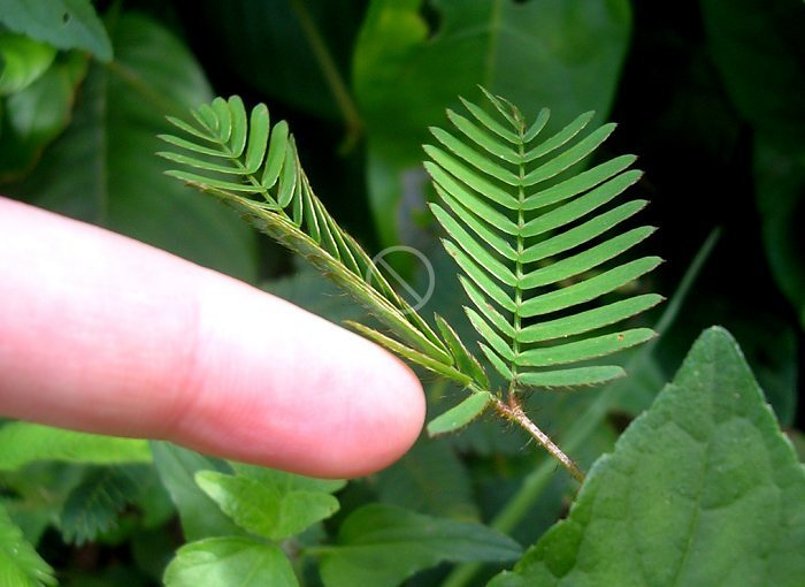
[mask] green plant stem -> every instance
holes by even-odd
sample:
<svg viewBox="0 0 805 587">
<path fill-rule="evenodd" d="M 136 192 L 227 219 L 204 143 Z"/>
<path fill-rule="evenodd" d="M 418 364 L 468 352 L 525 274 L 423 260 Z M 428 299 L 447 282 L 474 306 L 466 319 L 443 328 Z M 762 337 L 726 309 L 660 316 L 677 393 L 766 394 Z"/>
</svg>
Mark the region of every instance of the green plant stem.
<svg viewBox="0 0 805 587">
<path fill-rule="evenodd" d="M 678 287 L 657 323 L 656 330 L 659 336 L 650 343 L 643 346 L 640 352 L 629 363 L 626 371 L 631 371 L 640 363 L 648 358 L 656 345 L 656 341 L 665 333 L 674 321 L 701 270 L 716 244 L 720 235 L 720 228 L 714 228 L 707 237 L 689 266 Z M 490 523 L 491 527 L 503 533 L 510 533 L 533 506 L 549 482 L 555 466 L 551 459 L 544 459 L 524 480 L 516 494 L 511 498 Z M 561 440 L 561 444 L 565 451 L 572 453 L 584 443 L 607 415 L 617 396 L 617 389 L 613 386 L 608 386 L 587 409 L 583 417 L 578 419 Z M 474 562 L 456 567 L 442 583 L 442 587 L 465 587 L 483 566 Z"/>
<path fill-rule="evenodd" d="M 297 16 L 325 79 L 328 84 L 346 125 L 346 136 L 340 150 L 344 153 L 349 152 L 356 143 L 362 134 L 363 124 L 357 108 L 344 81 L 341 76 L 328 48 L 313 19 L 304 0 L 291 0 L 291 5 Z"/>
</svg>

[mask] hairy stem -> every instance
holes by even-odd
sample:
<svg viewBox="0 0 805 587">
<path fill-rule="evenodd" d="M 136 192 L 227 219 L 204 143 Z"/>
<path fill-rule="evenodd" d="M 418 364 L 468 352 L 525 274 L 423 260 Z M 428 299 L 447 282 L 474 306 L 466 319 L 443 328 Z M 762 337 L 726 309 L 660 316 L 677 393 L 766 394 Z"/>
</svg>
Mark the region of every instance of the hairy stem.
<svg viewBox="0 0 805 587">
<path fill-rule="evenodd" d="M 580 483 L 584 482 L 584 474 L 571 458 L 564 453 L 525 413 L 515 396 L 510 396 L 508 403 L 495 399 L 494 406 L 496 412 L 504 418 L 515 423 L 521 427 L 553 456 L 557 460 L 563 465 L 574 479 Z"/>
</svg>

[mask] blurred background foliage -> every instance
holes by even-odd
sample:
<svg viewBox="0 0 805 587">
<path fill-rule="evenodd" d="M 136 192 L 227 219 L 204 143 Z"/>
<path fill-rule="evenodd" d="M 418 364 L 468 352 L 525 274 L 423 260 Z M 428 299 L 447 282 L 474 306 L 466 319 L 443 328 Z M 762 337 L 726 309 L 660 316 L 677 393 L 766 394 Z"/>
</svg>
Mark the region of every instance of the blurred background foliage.
<svg viewBox="0 0 805 587">
<path fill-rule="evenodd" d="M 596 121 L 613 120 L 620 126 L 598 157 L 635 152 L 646 175 L 633 190 L 651 201 L 647 220 L 661 229 L 647 246 L 668 261 L 646 286 L 672 299 L 649 320 L 665 319 L 661 339 L 647 351 L 628 358 L 634 376 L 611 393 L 612 401 L 595 409 L 596 392 L 531 398 L 539 420 L 552 433 L 572 439 L 575 455 L 585 466 L 611 447 L 618 433 L 673 374 L 695 337 L 707 326 L 721 323 L 736 336 L 784 428 L 796 426 L 805 318 L 805 8 L 800 0 L 684 0 L 673 5 L 625 0 L 158 0 L 95 1 L 71 0 L 0 0 L 0 193 L 115 230 L 273 291 L 336 322 L 362 311 L 268 240 L 259 238 L 229 210 L 164 176 L 165 162 L 155 157 L 166 114 L 177 115 L 215 95 L 240 94 L 249 105 L 264 101 L 274 117 L 288 119 L 313 186 L 335 217 L 373 253 L 396 243 L 414 246 L 428 254 L 436 269 L 436 293 L 423 313 L 438 312 L 460 325 L 462 295 L 451 264 L 437 246 L 438 230 L 425 211 L 430 192 L 420 161 L 430 125 L 444 123 L 444 108 L 457 108 L 459 94 L 476 100 L 478 83 L 518 104 L 528 117 L 547 105 L 557 126 L 583 111 L 596 110 Z M 167 494 L 139 453 L 112 469 L 97 469 L 105 463 L 42 465 L 0 477 L 9 494 L 9 514 L 52 563 L 69 569 L 67 584 L 94 585 L 144 585 L 156 580 L 179 539 Z M 349 484 L 340 494 L 343 510 L 372 499 L 460 519 L 490 519 L 542 459 L 522 449 L 525 439 L 492 423 L 482 422 L 450 440 L 421 443 L 397 465 L 379 475 Z M 545 530 L 566 507 L 567 481 L 556 475 L 543 482 L 540 505 L 511 523 L 515 537 L 529 544 Z M 73 514 L 89 483 L 108 487 L 109 502 L 89 528 Z M 153 452 L 163 482 L 172 494 L 184 487 L 167 449 Z M 426 377 L 431 410 L 438 411 L 454 399 L 450 387 Z M 425 277 L 401 258 L 398 268 L 416 283 Z M 46 496 L 29 489 L 38 483 L 49 489 Z"/>
</svg>

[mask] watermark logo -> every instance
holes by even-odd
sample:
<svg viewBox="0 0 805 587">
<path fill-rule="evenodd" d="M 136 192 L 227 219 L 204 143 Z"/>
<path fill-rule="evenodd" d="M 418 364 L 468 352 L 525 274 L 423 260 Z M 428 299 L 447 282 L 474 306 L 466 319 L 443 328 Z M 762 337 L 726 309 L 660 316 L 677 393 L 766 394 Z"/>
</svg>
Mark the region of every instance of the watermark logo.
<svg viewBox="0 0 805 587">
<path fill-rule="evenodd" d="M 399 245 L 382 249 L 372 260 L 375 266 L 381 269 L 394 289 L 405 292 L 405 296 L 412 308 L 406 312 L 418 310 L 428 302 L 435 289 L 435 274 L 433 266 L 427 257 L 420 251 L 415 248 L 403 245 Z M 386 259 L 390 254 L 398 254 L 413 255 L 417 264 L 423 265 L 427 276 L 427 282 L 424 292 L 421 284 L 416 286 L 408 281 L 396 271 Z M 367 282 L 371 281 L 375 269 L 370 266 L 365 277 Z"/>
</svg>

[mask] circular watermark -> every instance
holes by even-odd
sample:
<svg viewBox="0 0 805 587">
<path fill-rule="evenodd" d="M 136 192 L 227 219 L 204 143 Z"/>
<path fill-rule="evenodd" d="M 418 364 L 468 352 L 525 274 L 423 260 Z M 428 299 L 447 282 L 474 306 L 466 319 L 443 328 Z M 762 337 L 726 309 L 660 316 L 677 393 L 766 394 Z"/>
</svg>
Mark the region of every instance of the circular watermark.
<svg viewBox="0 0 805 587">
<path fill-rule="evenodd" d="M 398 245 L 384 249 L 374 256 L 372 260 L 375 266 L 382 269 L 384 275 L 393 287 L 398 287 L 405 291 L 410 300 L 414 302 L 409 309 L 402 310 L 406 313 L 418 310 L 428 302 L 435 289 L 435 271 L 427 256 L 417 249 L 409 246 Z M 402 276 L 396 271 L 386 259 L 387 256 L 394 253 L 401 253 L 413 255 L 424 266 L 427 276 L 427 287 L 422 293 Z M 372 275 L 375 270 L 374 267 L 369 267 L 365 276 L 366 281 L 371 282 Z"/>
</svg>

